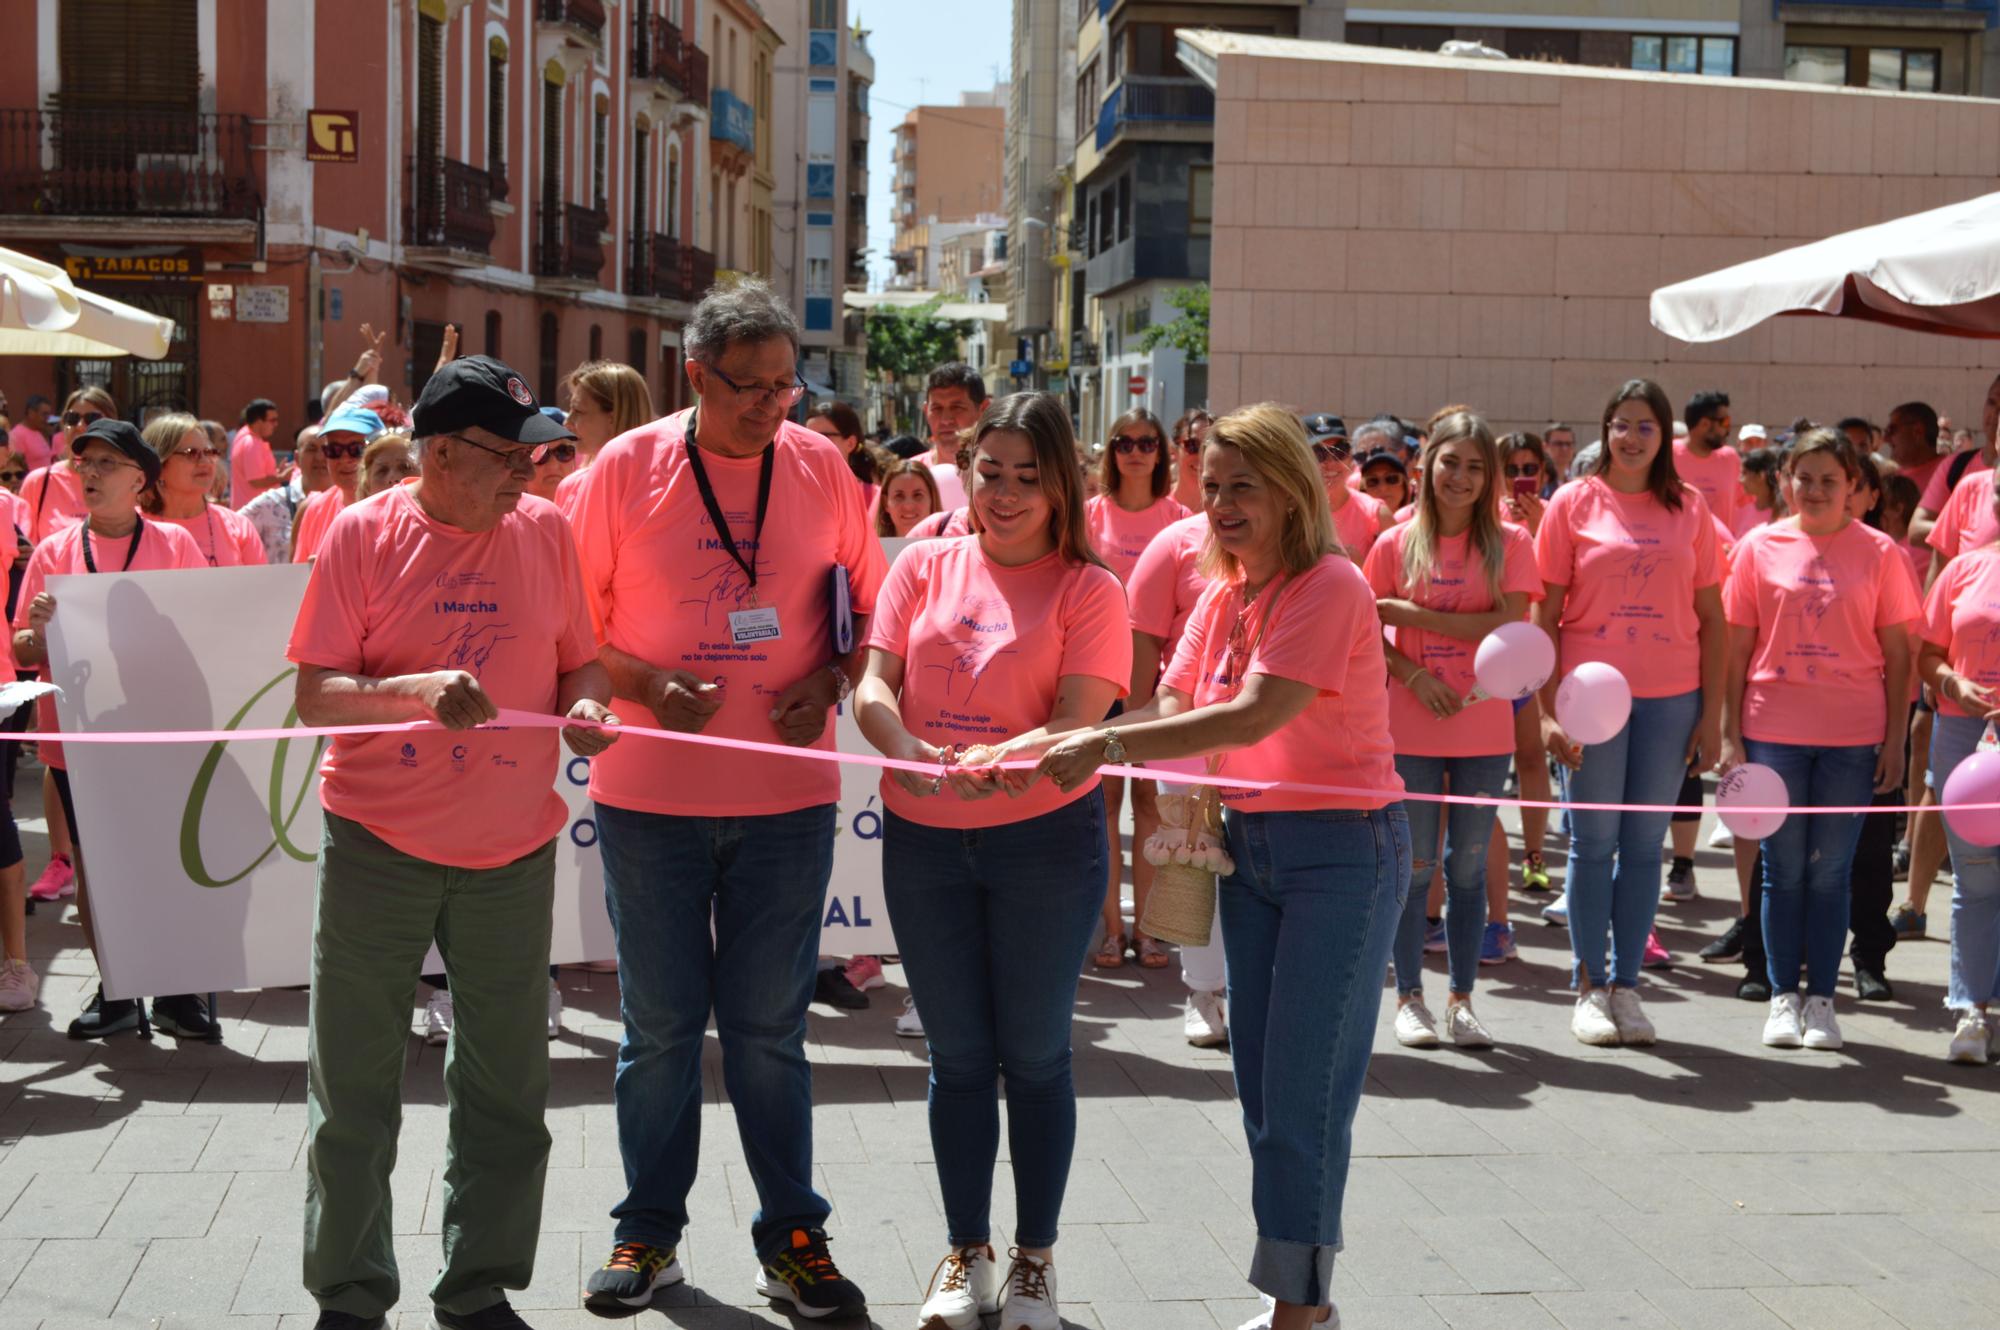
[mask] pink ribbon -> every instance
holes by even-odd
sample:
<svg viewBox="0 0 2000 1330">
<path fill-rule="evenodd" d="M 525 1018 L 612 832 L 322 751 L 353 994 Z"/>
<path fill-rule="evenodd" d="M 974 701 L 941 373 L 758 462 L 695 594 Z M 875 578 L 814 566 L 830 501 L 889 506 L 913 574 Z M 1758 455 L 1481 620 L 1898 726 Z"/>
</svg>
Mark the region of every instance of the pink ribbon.
<svg viewBox="0 0 2000 1330">
<path fill-rule="evenodd" d="M 1126 765 L 1104 765 L 1097 770 L 1103 775 L 1152 780 L 1170 776 L 1174 783 L 1211 785 L 1231 790 L 1274 791 L 1327 795 L 1383 803 L 1397 800 L 1502 807 L 1601 812 L 1682 811 L 1682 805 L 1564 802 L 1472 795 L 1423 794 L 1356 787 L 1164 771 Z M 18 734 L 0 734 L 0 742 L 47 739 L 65 744 L 90 743 L 165 744 L 272 740 L 438 731 L 446 729 L 433 721 L 357 725 L 252 729 Z M 810 760 L 938 775 L 940 765 L 884 757 L 620 724 L 603 727 L 623 735 Z M 1916 812 L 1919 806 L 1887 805 L 1803 807 L 1731 804 L 1728 812 L 1750 814 L 1855 814 Z M 479 728 L 597 728 L 590 723 L 503 707 L 496 722 Z M 2000 802 L 1922 805 L 1936 812 L 2000 810 Z M 1005 769 L 1033 769 L 1036 763 L 1026 760 L 1001 764 Z"/>
</svg>

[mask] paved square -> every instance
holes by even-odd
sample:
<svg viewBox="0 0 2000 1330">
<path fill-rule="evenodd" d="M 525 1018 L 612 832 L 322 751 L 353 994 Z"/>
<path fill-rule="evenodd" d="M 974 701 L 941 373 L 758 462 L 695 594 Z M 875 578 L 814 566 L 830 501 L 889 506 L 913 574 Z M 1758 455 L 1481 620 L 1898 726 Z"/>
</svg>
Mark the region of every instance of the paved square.
<svg viewBox="0 0 2000 1330">
<path fill-rule="evenodd" d="M 1537 917 L 1541 898 L 1514 896 L 1521 959 L 1481 971 L 1478 1006 L 1502 1044 L 1486 1055 L 1400 1050 L 1383 1022 L 1356 1138 L 1337 1302 L 1350 1327 L 1810 1327 L 1990 1327 L 2000 1323 L 2000 1070 L 1947 1066 L 1943 941 L 1903 944 L 1889 961 L 1898 1002 L 1859 1009 L 1842 983 L 1843 1053 L 1773 1052 L 1758 1044 L 1763 1009 L 1733 999 L 1738 970 L 1691 961 L 1735 910 L 1728 855 L 1703 851 L 1698 902 L 1661 907 L 1661 937 L 1684 961 L 1646 983 L 1662 1042 L 1654 1051 L 1587 1050 L 1567 1035 L 1566 936 Z M 71 1043 L 61 1032 L 95 983 L 71 909 L 44 907 L 30 922 L 31 955 L 46 977 L 42 1008 L 0 1020 L 0 1327 L 10 1330 L 116 1324 L 215 1330 L 310 1326 L 313 1306 L 299 1284 L 306 994 L 286 990 L 224 995 L 225 1044 Z M 1074 1028 L 1081 1126 L 1057 1267 L 1067 1319 L 1100 1330 L 1227 1330 L 1257 1311 L 1243 1278 L 1252 1246 L 1248 1172 L 1226 1053 L 1191 1050 L 1180 1037 L 1178 971 L 1087 974 Z M 838 1260 L 870 1294 L 879 1326 L 907 1330 L 944 1238 L 925 1121 L 923 1047 L 893 1035 L 900 970 L 867 1012 L 812 1012 L 817 1158 Z M 621 1189 L 610 1082 L 618 1034 L 616 976 L 563 971 L 565 1014 L 548 1120 L 554 1140 L 536 1285 L 513 1300 L 537 1327 L 602 1326 L 580 1308 L 581 1284 L 608 1247 L 607 1210 Z M 691 1278 L 634 1324 L 720 1330 L 790 1323 L 754 1297 L 747 1226 L 754 1204 L 711 1048 L 703 1159 L 684 1256 Z M 421 1328 L 437 1252 L 443 1142 L 442 1052 L 411 1038 L 393 1218 L 406 1282 L 400 1324 Z M 31 870 L 46 857 L 31 766 L 18 783 Z M 1011 1194 L 1002 1168 L 995 1228 L 1011 1225 Z M 1935 934 L 1949 913 L 1946 885 L 1930 906 Z M 1442 957 L 1431 957 L 1430 996 L 1442 1002 Z"/>
</svg>

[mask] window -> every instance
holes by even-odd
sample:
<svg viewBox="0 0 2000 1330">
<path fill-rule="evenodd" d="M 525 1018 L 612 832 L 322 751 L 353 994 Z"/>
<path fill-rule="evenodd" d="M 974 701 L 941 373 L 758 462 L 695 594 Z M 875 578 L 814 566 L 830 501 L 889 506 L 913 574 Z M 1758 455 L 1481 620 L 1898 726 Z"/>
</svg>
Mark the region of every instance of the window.
<svg viewBox="0 0 2000 1330">
<path fill-rule="evenodd" d="M 626 363 L 638 373 L 643 380 L 646 372 L 647 332 L 644 327 L 629 329 L 626 356 Z"/>
<path fill-rule="evenodd" d="M 485 354 L 492 358 L 505 361 L 502 352 L 502 315 L 496 310 L 488 310 L 485 315 L 484 323 L 485 329 Z"/>
<path fill-rule="evenodd" d="M 1733 77 L 1736 72 L 1736 39 L 1731 37 L 1662 36 L 1636 35 L 1631 38 L 1630 68 L 1681 74 L 1699 74 L 1718 77 Z"/>
<path fill-rule="evenodd" d="M 1131 176 L 1125 175 L 1119 178 L 1116 187 L 1116 237 L 1119 243 L 1129 239 L 1131 234 L 1131 205 L 1130 192 Z"/>
<path fill-rule="evenodd" d="M 1839 46 L 1819 46 L 1787 45 L 1785 49 L 1784 76 L 1785 80 L 1832 86 L 1841 86 L 1847 83 L 1848 58 L 1846 48 Z"/>
<path fill-rule="evenodd" d="M 1213 217 L 1213 166 L 1204 164 L 1191 166 L 1189 174 L 1190 195 L 1189 208 L 1189 230 L 1191 235 L 1202 236 L 1211 234 Z"/>
<path fill-rule="evenodd" d="M 173 0 L 61 0 L 57 18 L 61 103 L 69 109 L 103 107 L 165 109 L 195 113 L 201 85 L 196 7 Z M 23 10 L 9 25 L 20 37 Z"/>
<path fill-rule="evenodd" d="M 1909 50 L 1897 48 L 1873 48 L 1867 50 L 1868 68 L 1867 86 L 1876 89 L 1922 92 L 1938 91 L 1938 52 L 1934 50 Z"/>
<path fill-rule="evenodd" d="M 609 98 L 601 94 L 595 99 L 592 124 L 592 206 L 602 213 L 607 209 L 608 187 Z"/>
<path fill-rule="evenodd" d="M 552 403 L 556 400 L 559 369 L 559 326 L 557 316 L 552 312 L 544 312 L 539 319 L 539 352 L 538 395 L 541 402 Z"/>
<path fill-rule="evenodd" d="M 633 155 L 632 224 L 633 234 L 644 235 L 651 230 L 649 223 L 649 190 L 648 170 L 650 154 L 651 135 L 648 127 L 641 125 L 635 130 Z"/>
<path fill-rule="evenodd" d="M 666 172 L 665 211 L 666 235 L 677 239 L 681 234 L 681 164 L 678 141 L 669 141 Z"/>
<path fill-rule="evenodd" d="M 830 297 L 833 291 L 833 233 L 828 229 L 814 227 L 805 232 L 805 296 L 810 297 Z"/>
<path fill-rule="evenodd" d="M 601 325 L 594 324 L 589 328 L 587 360 L 596 361 L 602 359 L 603 345 L 603 331 Z"/>
<path fill-rule="evenodd" d="M 507 153 L 507 45 L 503 39 L 496 36 L 489 41 L 487 80 L 487 170 L 496 182 L 505 181 Z M 504 197 L 504 191 L 496 188 L 495 197 Z"/>
<path fill-rule="evenodd" d="M 839 0 L 811 0 L 810 11 L 810 27 L 820 29 L 840 28 L 839 11 Z"/>
<path fill-rule="evenodd" d="M 1093 59 L 1079 74 L 1077 83 L 1076 104 L 1076 133 L 1079 141 L 1094 133 L 1099 110 L 1098 79 L 1098 63 Z"/>
<path fill-rule="evenodd" d="M 563 131 L 563 85 L 546 80 L 543 86 L 541 206 L 545 233 L 552 232 L 560 215 L 562 198 L 561 181 Z"/>
</svg>

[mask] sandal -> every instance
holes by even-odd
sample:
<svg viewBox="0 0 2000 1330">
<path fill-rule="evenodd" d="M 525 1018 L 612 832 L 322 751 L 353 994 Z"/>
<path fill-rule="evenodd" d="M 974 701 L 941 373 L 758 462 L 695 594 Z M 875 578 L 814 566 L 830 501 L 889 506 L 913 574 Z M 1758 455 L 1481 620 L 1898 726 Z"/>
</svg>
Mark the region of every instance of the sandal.
<svg viewBox="0 0 2000 1330">
<path fill-rule="evenodd" d="M 1100 947 L 1091 960 L 1094 968 L 1103 969 L 1121 968 L 1125 961 L 1126 940 L 1122 932 L 1111 932 L 1106 934 Z"/>
<path fill-rule="evenodd" d="M 1172 963 L 1172 955 L 1161 942 L 1149 936 L 1138 935 L 1134 948 L 1140 965 L 1144 969 L 1164 969 Z"/>
</svg>

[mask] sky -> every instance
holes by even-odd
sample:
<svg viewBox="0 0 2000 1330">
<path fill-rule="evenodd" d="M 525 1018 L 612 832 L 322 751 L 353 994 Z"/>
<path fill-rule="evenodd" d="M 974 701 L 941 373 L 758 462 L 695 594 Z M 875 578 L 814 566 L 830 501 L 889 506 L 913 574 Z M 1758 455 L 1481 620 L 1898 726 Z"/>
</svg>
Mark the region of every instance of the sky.
<svg viewBox="0 0 2000 1330">
<path fill-rule="evenodd" d="M 1012 0 L 849 0 L 848 13 L 869 33 L 868 44 L 876 65 L 876 80 L 871 89 L 870 197 L 868 207 L 871 287 L 879 289 L 893 269 L 889 254 L 893 242 L 891 158 L 895 129 L 909 108 L 919 105 L 957 105 L 961 91 L 985 91 L 1008 79 L 1011 60 Z M 998 177 L 1002 163 L 994 162 L 994 173 Z"/>
</svg>

